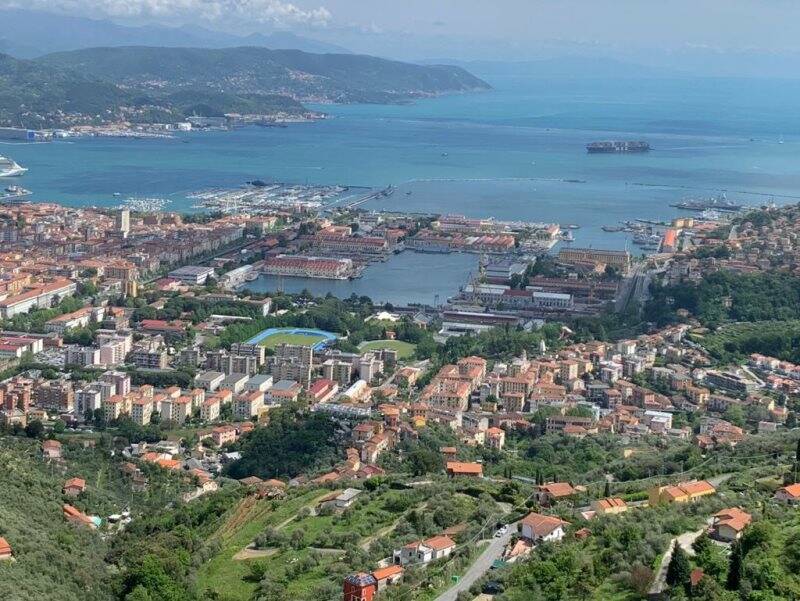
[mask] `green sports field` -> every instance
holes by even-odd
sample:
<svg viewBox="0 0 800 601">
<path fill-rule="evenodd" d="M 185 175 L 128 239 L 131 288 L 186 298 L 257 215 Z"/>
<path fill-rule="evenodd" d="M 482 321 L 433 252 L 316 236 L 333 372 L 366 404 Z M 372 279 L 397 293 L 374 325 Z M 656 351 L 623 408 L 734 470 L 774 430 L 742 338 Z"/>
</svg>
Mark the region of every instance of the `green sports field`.
<svg viewBox="0 0 800 601">
<path fill-rule="evenodd" d="M 287 344 L 313 346 L 326 339 L 324 336 L 304 334 L 284 333 L 276 333 L 269 336 L 259 343 L 266 348 L 273 348 L 280 344 L 286 343 Z"/>
<path fill-rule="evenodd" d="M 363 351 L 374 350 L 388 349 L 397 350 L 399 359 L 405 359 L 413 356 L 415 349 L 415 345 L 407 342 L 396 340 L 374 340 L 372 341 L 365 341 L 359 345 L 359 350 Z"/>
</svg>

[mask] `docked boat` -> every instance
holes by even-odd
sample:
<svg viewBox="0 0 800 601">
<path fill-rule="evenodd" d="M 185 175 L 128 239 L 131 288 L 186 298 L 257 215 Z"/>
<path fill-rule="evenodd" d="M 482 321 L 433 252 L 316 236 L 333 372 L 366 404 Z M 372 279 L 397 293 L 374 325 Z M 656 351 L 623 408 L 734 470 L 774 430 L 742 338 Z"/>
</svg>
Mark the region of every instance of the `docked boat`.
<svg viewBox="0 0 800 601">
<path fill-rule="evenodd" d="M 14 177 L 23 175 L 27 170 L 27 168 L 23 167 L 8 157 L 0 156 L 0 177 Z"/>
<path fill-rule="evenodd" d="M 24 188 L 20 186 L 15 185 L 11 185 L 4 189 L 3 193 L 0 193 L 0 201 L 11 201 L 20 199 L 31 194 L 31 191 Z"/>
</svg>

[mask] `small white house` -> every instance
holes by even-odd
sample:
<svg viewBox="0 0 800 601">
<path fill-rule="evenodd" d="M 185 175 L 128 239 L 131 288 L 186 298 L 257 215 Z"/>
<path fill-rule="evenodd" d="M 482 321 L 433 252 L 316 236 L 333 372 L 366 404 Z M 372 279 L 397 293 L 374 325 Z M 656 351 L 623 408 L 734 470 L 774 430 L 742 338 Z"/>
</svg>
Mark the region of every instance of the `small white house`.
<svg viewBox="0 0 800 601">
<path fill-rule="evenodd" d="M 535 513 L 531 513 L 520 521 L 520 533 L 522 537 L 534 543 L 554 541 L 561 541 L 565 535 L 565 528 L 569 523 L 557 517 Z"/>
<path fill-rule="evenodd" d="M 440 535 L 421 541 L 416 541 L 408 544 L 399 549 L 394 551 L 393 556 L 394 563 L 399 565 L 418 564 L 425 564 L 438 559 L 449 556 L 455 549 L 456 543 L 449 537 L 444 535 Z"/>
</svg>

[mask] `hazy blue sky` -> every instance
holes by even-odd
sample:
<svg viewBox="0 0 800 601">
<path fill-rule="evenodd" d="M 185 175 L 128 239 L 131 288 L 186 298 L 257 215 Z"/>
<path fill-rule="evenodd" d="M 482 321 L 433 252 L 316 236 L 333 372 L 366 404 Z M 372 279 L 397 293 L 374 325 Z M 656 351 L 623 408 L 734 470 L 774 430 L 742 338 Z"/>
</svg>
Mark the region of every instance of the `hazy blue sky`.
<svg viewBox="0 0 800 601">
<path fill-rule="evenodd" d="M 113 20 L 129 24 L 194 25 L 244 34 L 277 29 L 287 29 L 349 48 L 354 51 L 407 59 L 431 58 L 525 60 L 577 54 L 623 58 L 638 62 L 681 68 L 686 64 L 697 65 L 706 60 L 719 62 L 718 56 L 728 57 L 725 69 L 735 70 L 736 62 L 728 58 L 742 53 L 757 56 L 763 62 L 776 55 L 800 55 L 800 0 L 0 0 L 0 7 L 31 8 Z"/>
<path fill-rule="evenodd" d="M 722 48 L 797 49 L 800 45 L 800 2 L 795 0 L 301 0 L 0 0 L 0 6 L 15 5 L 24 8 L 61 9 L 70 13 L 169 24 L 188 22 L 221 28 L 261 29 L 272 26 L 288 28 L 326 30 L 329 36 L 340 30 L 358 30 L 389 36 L 403 34 L 457 38 L 496 39 L 523 47 L 548 40 L 557 40 L 569 43 L 668 48 L 680 48 L 697 45 Z"/>
</svg>

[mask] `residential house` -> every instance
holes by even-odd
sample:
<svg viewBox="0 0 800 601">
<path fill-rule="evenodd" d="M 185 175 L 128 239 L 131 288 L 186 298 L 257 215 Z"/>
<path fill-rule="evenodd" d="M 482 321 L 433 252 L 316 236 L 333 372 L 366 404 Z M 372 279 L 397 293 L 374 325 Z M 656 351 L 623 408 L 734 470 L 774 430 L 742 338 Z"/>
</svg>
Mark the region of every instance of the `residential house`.
<svg viewBox="0 0 800 601">
<path fill-rule="evenodd" d="M 558 541 L 562 540 L 565 535 L 565 529 L 569 523 L 557 517 L 545 515 L 537 513 L 531 513 L 520 521 L 520 533 L 521 537 L 530 541 L 533 543 Z"/>
<path fill-rule="evenodd" d="M 483 472 L 482 465 L 478 463 L 472 463 L 452 461 L 446 463 L 446 471 L 449 477 L 477 477 L 479 478 L 483 476 Z"/>
<path fill-rule="evenodd" d="M 779 488 L 774 495 L 775 500 L 783 503 L 795 505 L 796 504 L 800 504 L 800 483 L 796 483 Z"/>
<path fill-rule="evenodd" d="M 81 493 L 85 491 L 86 487 L 85 480 L 76 477 L 68 479 L 65 483 L 62 491 L 65 496 L 72 498 L 78 497 Z"/>
<path fill-rule="evenodd" d="M 690 502 L 702 497 L 715 494 L 717 489 L 707 481 L 687 481 L 675 485 L 657 486 L 649 490 L 649 505 L 654 506 L 663 503 L 679 503 Z"/>
<path fill-rule="evenodd" d="M 47 460 L 57 460 L 61 459 L 62 453 L 62 447 L 61 443 L 55 440 L 47 440 L 42 443 L 42 450 L 43 458 Z"/>
<path fill-rule="evenodd" d="M 12 549 L 10 545 L 4 537 L 0 537 L 0 561 L 4 560 L 8 560 L 12 559 L 13 555 Z"/>
<path fill-rule="evenodd" d="M 443 535 L 439 535 L 425 540 L 412 542 L 395 551 L 393 555 L 394 564 L 403 566 L 411 564 L 426 564 L 437 559 L 449 556 L 456 547 L 456 543 L 450 537 Z"/>
<path fill-rule="evenodd" d="M 537 487 L 534 495 L 537 501 L 541 505 L 548 506 L 554 503 L 565 499 L 573 495 L 577 492 L 568 482 L 556 482 L 543 485 Z"/>
<path fill-rule="evenodd" d="M 713 521 L 710 534 L 715 539 L 726 542 L 732 542 L 738 539 L 746 527 L 752 520 L 752 516 L 748 513 L 737 507 L 724 509 L 716 513 L 713 517 Z"/>
<path fill-rule="evenodd" d="M 591 503 L 592 509 L 599 515 L 619 514 L 627 511 L 628 507 L 624 500 L 620 498 L 611 497 L 603 499 L 595 500 Z"/>
</svg>

